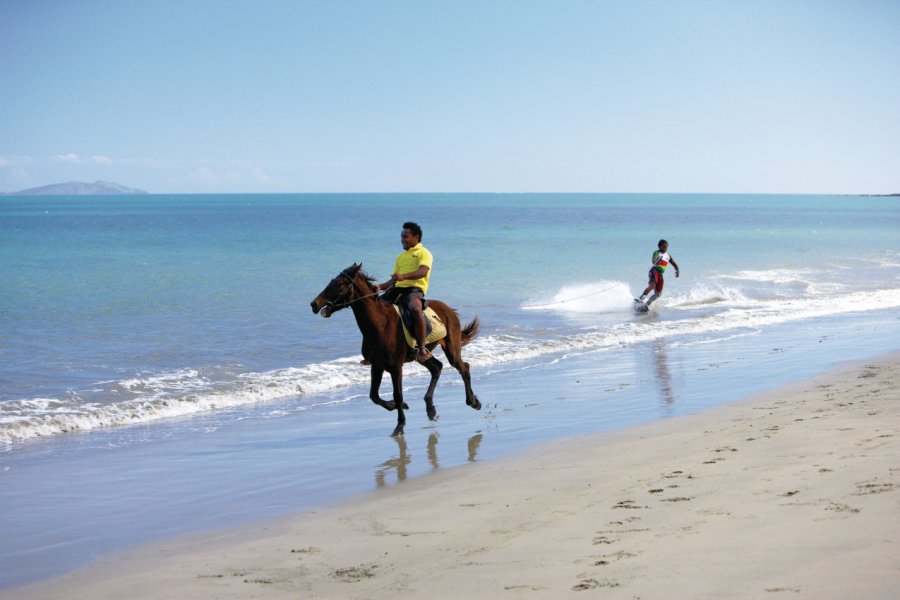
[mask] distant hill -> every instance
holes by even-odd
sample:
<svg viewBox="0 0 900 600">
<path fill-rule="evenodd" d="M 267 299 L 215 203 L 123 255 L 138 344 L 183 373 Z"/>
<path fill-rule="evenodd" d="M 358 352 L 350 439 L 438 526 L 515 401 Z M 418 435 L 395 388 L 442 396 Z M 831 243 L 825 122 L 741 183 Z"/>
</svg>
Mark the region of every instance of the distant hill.
<svg viewBox="0 0 900 600">
<path fill-rule="evenodd" d="M 5 194 L 2 195 L 33 196 L 76 195 L 123 195 L 148 194 L 143 190 L 127 187 L 116 183 L 98 180 L 92 183 L 76 182 L 58 183 Z"/>
</svg>

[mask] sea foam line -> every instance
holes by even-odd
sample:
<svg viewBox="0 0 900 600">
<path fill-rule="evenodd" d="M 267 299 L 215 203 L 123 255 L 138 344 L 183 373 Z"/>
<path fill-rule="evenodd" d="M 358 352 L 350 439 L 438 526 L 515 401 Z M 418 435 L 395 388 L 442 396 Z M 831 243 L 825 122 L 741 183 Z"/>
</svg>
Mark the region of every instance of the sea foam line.
<svg viewBox="0 0 900 600">
<path fill-rule="evenodd" d="M 358 358 L 342 358 L 336 360 L 261 373 L 242 374 L 237 381 L 210 386 L 197 371 L 186 370 L 173 374 L 125 380 L 118 384 L 125 389 L 140 390 L 139 397 L 107 404 L 83 402 L 79 399 L 32 399 L 6 402 L 0 405 L 0 443 L 10 444 L 34 438 L 120 426 L 140 424 L 272 401 L 294 396 L 308 395 L 368 382 L 368 370 L 358 367 Z M 172 392 L 172 386 L 176 380 L 180 392 Z M 192 378 L 186 376 L 193 371 L 197 376 Z"/>
<path fill-rule="evenodd" d="M 0 443 L 10 444 L 33 438 L 151 422 L 284 399 L 293 396 L 302 397 L 369 383 L 369 369 L 360 366 L 358 356 L 260 373 L 247 373 L 228 383 L 212 384 L 196 371 L 186 370 L 174 374 L 125 380 L 119 384 L 124 388 L 139 391 L 140 397 L 108 404 L 84 403 L 77 399 L 33 399 L 7 402 L 0 406 Z M 465 350 L 465 357 L 476 370 L 499 364 L 531 360 L 547 356 L 601 351 L 664 339 L 766 327 L 801 320 L 900 307 L 900 289 L 859 292 L 833 297 L 757 301 L 746 300 L 712 315 L 671 320 L 646 322 L 640 319 L 570 335 L 531 337 L 497 334 L 474 340 Z M 408 369 L 405 379 L 426 378 L 424 369 Z"/>
</svg>

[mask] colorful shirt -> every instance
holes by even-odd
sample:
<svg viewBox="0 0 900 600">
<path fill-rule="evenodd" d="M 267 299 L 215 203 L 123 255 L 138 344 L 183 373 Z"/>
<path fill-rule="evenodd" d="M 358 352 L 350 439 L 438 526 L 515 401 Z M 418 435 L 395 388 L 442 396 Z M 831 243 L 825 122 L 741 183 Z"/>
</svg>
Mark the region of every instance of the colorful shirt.
<svg viewBox="0 0 900 600">
<path fill-rule="evenodd" d="M 666 252 L 661 252 L 658 250 L 653 253 L 652 257 L 653 267 L 657 269 L 660 273 L 664 273 L 669 263 L 670 259 L 670 255 Z"/>
<path fill-rule="evenodd" d="M 424 277 L 417 279 L 402 280 L 395 283 L 395 287 L 400 288 L 417 287 L 422 289 L 423 294 L 427 292 L 433 261 L 432 254 L 420 243 L 401 253 L 396 259 L 393 272 L 396 274 L 406 274 L 417 270 L 422 265 L 428 266 L 428 271 Z"/>
</svg>

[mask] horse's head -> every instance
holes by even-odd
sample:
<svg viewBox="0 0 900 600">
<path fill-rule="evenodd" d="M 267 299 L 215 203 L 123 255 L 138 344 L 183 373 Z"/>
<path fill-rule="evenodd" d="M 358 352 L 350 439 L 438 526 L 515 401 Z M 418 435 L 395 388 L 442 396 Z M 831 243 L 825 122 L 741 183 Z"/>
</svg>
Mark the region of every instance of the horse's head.
<svg viewBox="0 0 900 600">
<path fill-rule="evenodd" d="M 350 305 L 354 299 L 356 277 L 360 271 L 362 265 L 354 263 L 331 280 L 328 284 L 310 304 L 314 314 L 319 314 L 320 310 L 323 317 L 328 318 L 335 312 Z"/>
</svg>

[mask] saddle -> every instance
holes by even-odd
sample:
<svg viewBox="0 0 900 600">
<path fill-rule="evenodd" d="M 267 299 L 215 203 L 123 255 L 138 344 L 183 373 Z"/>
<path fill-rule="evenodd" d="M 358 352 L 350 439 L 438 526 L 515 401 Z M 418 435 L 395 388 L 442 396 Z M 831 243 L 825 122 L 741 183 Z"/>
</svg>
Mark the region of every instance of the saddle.
<svg viewBox="0 0 900 600">
<path fill-rule="evenodd" d="M 432 308 L 428 307 L 424 310 L 426 329 L 426 344 L 430 344 L 444 338 L 447 334 L 446 327 Z M 395 304 L 393 306 L 398 315 L 399 315 L 404 335 L 409 346 L 413 349 L 417 347 L 417 342 L 413 334 L 415 330 L 412 324 L 412 316 L 406 309 Z"/>
</svg>

